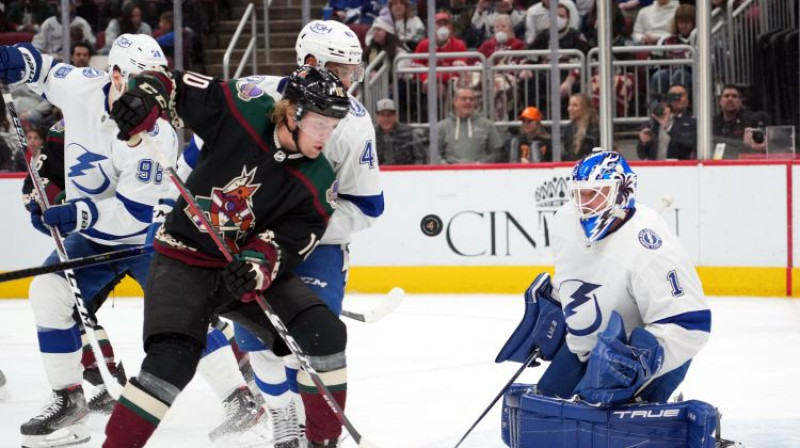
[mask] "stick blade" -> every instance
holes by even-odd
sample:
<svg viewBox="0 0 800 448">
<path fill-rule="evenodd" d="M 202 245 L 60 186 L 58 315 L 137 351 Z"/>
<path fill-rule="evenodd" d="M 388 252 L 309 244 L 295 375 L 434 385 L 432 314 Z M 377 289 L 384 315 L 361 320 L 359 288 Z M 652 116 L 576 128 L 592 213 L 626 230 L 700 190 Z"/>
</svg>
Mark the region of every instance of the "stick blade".
<svg viewBox="0 0 800 448">
<path fill-rule="evenodd" d="M 364 315 L 365 322 L 375 322 L 385 317 L 391 313 L 401 304 L 405 297 L 405 291 L 399 287 L 394 287 L 377 307 Z"/>
</svg>

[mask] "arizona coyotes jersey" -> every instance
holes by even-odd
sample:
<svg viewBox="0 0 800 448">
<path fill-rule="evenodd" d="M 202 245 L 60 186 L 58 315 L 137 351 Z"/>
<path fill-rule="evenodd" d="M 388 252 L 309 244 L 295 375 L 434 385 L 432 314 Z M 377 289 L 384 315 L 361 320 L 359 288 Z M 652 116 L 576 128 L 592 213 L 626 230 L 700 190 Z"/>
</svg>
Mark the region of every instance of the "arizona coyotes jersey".
<svg viewBox="0 0 800 448">
<path fill-rule="evenodd" d="M 336 203 L 336 184 L 332 167 L 323 154 L 314 159 L 284 150 L 279 143 L 276 127 L 270 118 L 277 100 L 249 80 L 218 81 L 192 72 L 175 72 L 178 115 L 205 143 L 186 185 L 212 224 L 222 235 L 230 250 L 235 253 L 246 249 L 262 252 L 271 263 L 274 271 L 290 269 L 310 253 L 319 241 Z M 194 266 L 222 267 L 227 263 L 187 203 L 181 197 L 156 237 L 155 250 Z"/>
<path fill-rule="evenodd" d="M 111 84 L 109 75 L 105 72 L 91 67 L 77 68 L 67 64 L 54 64 L 51 57 L 42 54 L 37 78 L 28 86 L 62 110 L 66 125 L 64 136 L 64 162 L 66 199 L 88 198 L 96 204 L 99 218 L 94 226 L 81 233 L 94 242 L 106 245 L 139 245 L 144 243 L 148 226 L 152 219 L 152 209 L 161 197 L 168 197 L 171 183 L 158 162 L 159 158 L 154 151 L 160 151 L 166 160 L 177 161 L 178 145 L 176 133 L 166 121 L 160 119 L 149 132 L 151 143 L 131 147 L 116 138 L 118 128 L 108 112 L 108 95 Z"/>
<path fill-rule="evenodd" d="M 553 225 L 553 250 L 555 261 L 554 285 L 560 298 L 567 325 L 566 341 L 569 347 L 582 361 L 586 361 L 596 342 L 598 334 L 606 328 L 611 311 L 617 311 L 623 318 L 628 338 L 635 327 L 642 327 L 654 335 L 664 349 L 665 357 L 656 377 L 675 369 L 696 355 L 710 335 L 711 317 L 698 275 L 678 239 L 656 212 L 638 203 L 635 214 L 623 225 L 612 234 L 588 247 L 575 206 L 568 202 L 557 212 Z"/>
</svg>

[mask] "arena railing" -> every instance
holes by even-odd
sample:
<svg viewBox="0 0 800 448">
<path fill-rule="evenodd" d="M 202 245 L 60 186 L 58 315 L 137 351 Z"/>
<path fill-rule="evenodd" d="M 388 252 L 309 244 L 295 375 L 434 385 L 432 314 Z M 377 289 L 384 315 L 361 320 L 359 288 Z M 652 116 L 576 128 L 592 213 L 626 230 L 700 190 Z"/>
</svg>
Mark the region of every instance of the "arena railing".
<svg viewBox="0 0 800 448">
<path fill-rule="evenodd" d="M 230 61 L 238 40 L 243 32 L 248 21 L 250 21 L 251 29 L 251 36 L 244 52 L 234 73 L 233 78 L 239 78 L 245 66 L 248 56 L 252 59 L 253 75 L 257 74 L 256 38 L 257 34 L 257 21 L 255 8 L 253 3 L 250 3 L 245 10 L 234 34 L 223 56 L 223 75 L 225 80 L 231 79 L 230 73 L 231 63 Z"/>
<path fill-rule="evenodd" d="M 358 98 L 366 109 L 374 124 L 376 123 L 376 104 L 378 100 L 388 96 L 391 91 L 391 63 L 388 59 L 388 55 L 382 50 L 371 63 L 365 68 L 364 79 L 352 85 L 349 91 L 350 94 Z"/>
</svg>

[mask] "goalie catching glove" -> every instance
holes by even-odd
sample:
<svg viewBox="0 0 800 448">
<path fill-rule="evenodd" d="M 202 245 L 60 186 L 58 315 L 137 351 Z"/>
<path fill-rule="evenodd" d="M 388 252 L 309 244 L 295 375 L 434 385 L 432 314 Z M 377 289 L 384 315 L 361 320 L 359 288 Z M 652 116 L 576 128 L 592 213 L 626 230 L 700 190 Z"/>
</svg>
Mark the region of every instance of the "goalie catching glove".
<svg viewBox="0 0 800 448">
<path fill-rule="evenodd" d="M 113 105 L 111 115 L 119 128 L 118 139 L 127 141 L 141 132 L 151 129 L 165 112 L 170 110 L 170 97 L 174 86 L 173 81 L 169 74 L 153 71 L 148 71 L 130 79 L 127 90 Z"/>
<path fill-rule="evenodd" d="M 249 302 L 255 300 L 255 295 L 260 293 L 267 289 L 271 284 L 272 280 L 272 270 L 269 262 L 262 253 L 255 251 L 245 250 L 238 254 L 234 255 L 234 259 L 223 269 L 222 276 L 228 290 L 243 302 Z"/>
</svg>

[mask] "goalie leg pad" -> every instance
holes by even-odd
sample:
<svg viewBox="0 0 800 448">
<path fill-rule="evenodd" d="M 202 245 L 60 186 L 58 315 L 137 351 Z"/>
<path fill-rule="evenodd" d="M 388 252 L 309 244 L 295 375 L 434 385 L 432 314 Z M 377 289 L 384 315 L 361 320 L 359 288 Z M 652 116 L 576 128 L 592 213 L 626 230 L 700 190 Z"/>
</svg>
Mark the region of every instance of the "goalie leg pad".
<svg viewBox="0 0 800 448">
<path fill-rule="evenodd" d="M 505 395 L 503 417 L 511 420 L 516 415 L 516 420 L 504 421 L 504 426 L 509 428 L 508 445 L 514 448 L 531 448 L 545 446 L 552 448 L 596 448 L 614 446 L 645 446 L 657 448 L 711 448 L 715 447 L 716 409 L 708 403 L 695 400 L 678 403 L 646 404 L 632 404 L 606 408 L 591 406 L 585 403 L 550 398 L 528 392 L 521 395 L 519 388 L 511 388 Z"/>
</svg>

